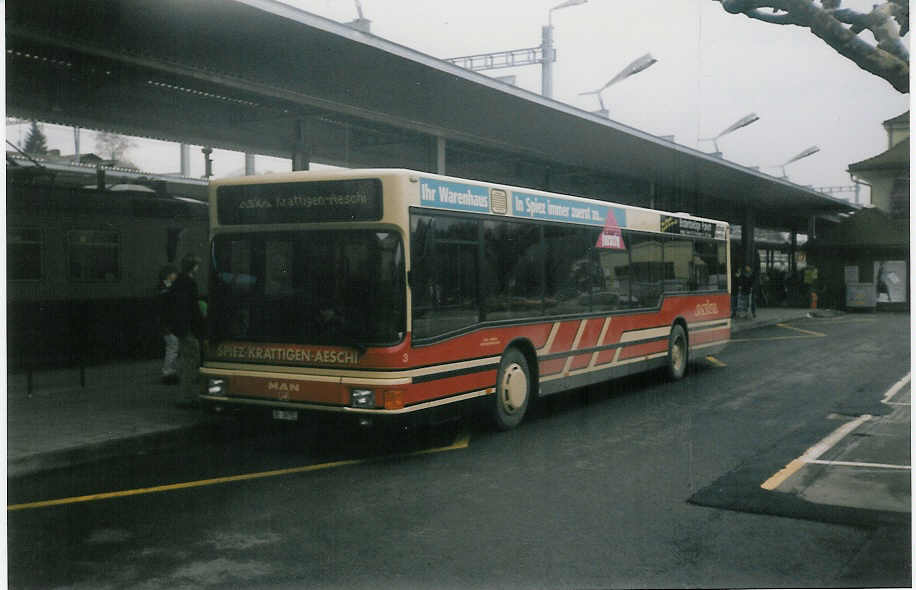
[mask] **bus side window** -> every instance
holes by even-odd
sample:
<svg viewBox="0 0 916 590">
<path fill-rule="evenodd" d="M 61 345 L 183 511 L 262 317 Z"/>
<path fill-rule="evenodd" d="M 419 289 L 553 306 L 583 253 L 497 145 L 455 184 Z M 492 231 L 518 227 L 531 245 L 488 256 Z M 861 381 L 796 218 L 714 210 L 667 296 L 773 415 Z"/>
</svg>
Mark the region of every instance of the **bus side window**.
<svg viewBox="0 0 916 590">
<path fill-rule="evenodd" d="M 675 293 L 696 290 L 696 283 L 691 280 L 695 265 L 694 260 L 693 240 L 686 238 L 668 238 L 663 241 L 664 247 L 663 257 L 664 263 L 664 293 Z"/>
<path fill-rule="evenodd" d="M 695 272 L 697 283 L 697 289 L 701 291 L 713 291 L 725 288 L 724 248 L 712 240 L 696 240 L 694 247 L 696 265 Z M 723 253 L 720 259 L 720 251 Z"/>
<path fill-rule="evenodd" d="M 500 220 L 484 222 L 484 234 L 482 268 L 482 289 L 487 320 L 496 320 L 537 316 L 542 313 L 543 295 L 543 250 L 540 237 L 540 226 L 530 223 L 522 223 Z"/>
<path fill-rule="evenodd" d="M 655 307 L 659 305 L 665 274 L 665 266 L 661 238 L 655 235 L 632 233 L 631 238 L 631 264 L 630 268 L 633 279 L 631 294 L 634 301 L 634 307 Z"/>
<path fill-rule="evenodd" d="M 546 252 L 546 276 L 545 305 L 550 313 L 562 314 L 588 312 L 591 306 L 591 293 L 594 281 L 594 268 L 595 264 L 591 258 L 590 253 L 599 233 L 599 229 L 551 225 L 544 228 Z"/>
<path fill-rule="evenodd" d="M 595 252 L 604 280 L 604 286 L 593 293 L 593 311 L 610 311 L 634 307 L 630 292 L 631 286 L 630 261 L 630 254 L 626 245 L 624 249 L 595 248 Z M 624 244 L 628 243 L 627 236 L 623 234 Z"/>
<path fill-rule="evenodd" d="M 426 249 L 413 252 L 411 262 L 411 291 L 413 299 L 413 330 L 415 338 L 430 337 L 470 326 L 479 321 L 477 249 L 479 221 L 446 216 L 414 215 L 411 220 L 412 234 L 415 238 L 421 231 L 426 231 Z"/>
</svg>

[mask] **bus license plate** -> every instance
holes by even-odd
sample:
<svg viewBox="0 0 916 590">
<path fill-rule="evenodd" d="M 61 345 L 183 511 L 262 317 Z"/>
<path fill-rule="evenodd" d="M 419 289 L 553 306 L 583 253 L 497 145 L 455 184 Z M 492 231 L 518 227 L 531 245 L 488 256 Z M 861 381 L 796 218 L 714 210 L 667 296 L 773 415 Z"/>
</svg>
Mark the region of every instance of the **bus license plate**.
<svg viewBox="0 0 916 590">
<path fill-rule="evenodd" d="M 298 412 L 289 410 L 279 410 L 275 409 L 273 412 L 273 419 L 279 420 L 296 421 L 298 418 Z"/>
</svg>

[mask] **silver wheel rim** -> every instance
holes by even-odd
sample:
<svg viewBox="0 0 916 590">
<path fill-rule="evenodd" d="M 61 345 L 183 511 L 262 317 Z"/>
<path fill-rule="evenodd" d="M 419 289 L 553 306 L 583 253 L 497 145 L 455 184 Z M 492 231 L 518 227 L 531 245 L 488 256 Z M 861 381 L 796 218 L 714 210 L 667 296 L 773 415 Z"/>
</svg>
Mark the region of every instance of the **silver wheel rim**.
<svg viewBox="0 0 916 590">
<path fill-rule="evenodd" d="M 501 405 L 506 413 L 511 414 L 519 410 L 524 403 L 527 397 L 528 385 L 528 380 L 522 367 L 516 363 L 512 363 L 506 367 L 503 373 L 501 381 L 500 395 Z"/>
<path fill-rule="evenodd" d="M 680 373 L 684 360 L 684 343 L 682 338 L 677 337 L 672 344 L 671 356 L 672 366 L 676 372 Z"/>
</svg>

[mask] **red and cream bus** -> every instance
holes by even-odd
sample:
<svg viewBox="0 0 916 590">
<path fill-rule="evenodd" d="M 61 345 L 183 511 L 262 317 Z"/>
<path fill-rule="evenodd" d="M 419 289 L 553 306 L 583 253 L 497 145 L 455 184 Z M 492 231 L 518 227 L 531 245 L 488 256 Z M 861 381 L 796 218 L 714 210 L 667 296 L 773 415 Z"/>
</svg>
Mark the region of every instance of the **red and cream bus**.
<svg viewBox="0 0 916 590">
<path fill-rule="evenodd" d="M 521 422 L 531 399 L 665 365 L 672 378 L 682 378 L 690 358 L 713 353 L 726 345 L 730 334 L 728 227 L 727 223 L 577 197 L 406 170 L 378 169 L 247 177 L 213 182 L 210 189 L 211 248 L 209 334 L 202 371 L 204 404 L 223 407 L 259 406 L 281 419 L 296 419 L 302 412 L 335 412 L 362 416 L 406 414 L 482 397 L 499 429 L 509 429 Z"/>
</svg>

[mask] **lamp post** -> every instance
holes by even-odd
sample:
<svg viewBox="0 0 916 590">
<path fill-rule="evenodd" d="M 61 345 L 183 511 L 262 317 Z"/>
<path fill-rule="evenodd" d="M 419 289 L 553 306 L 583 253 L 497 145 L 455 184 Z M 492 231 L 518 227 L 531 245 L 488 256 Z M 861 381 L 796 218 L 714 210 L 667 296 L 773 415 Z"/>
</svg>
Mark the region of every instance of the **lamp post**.
<svg viewBox="0 0 916 590">
<path fill-rule="evenodd" d="M 698 141 L 713 141 L 715 150 L 712 155 L 716 157 L 722 157 L 722 153 L 719 149 L 717 141 L 722 137 L 732 132 L 756 122 L 759 118 L 754 112 L 737 121 L 714 137 L 706 138 L 698 138 Z"/>
<path fill-rule="evenodd" d="M 553 34 L 552 15 L 554 11 L 561 9 L 586 3 L 589 0 L 568 0 L 549 9 L 548 14 L 548 25 L 542 27 L 542 43 L 541 47 L 542 51 L 542 83 L 541 92 L 542 96 L 549 98 L 553 98 L 553 64 L 556 60 L 556 50 L 553 45 Z"/>
<path fill-rule="evenodd" d="M 604 85 L 599 89 L 580 93 L 580 96 L 593 94 L 598 98 L 600 109 L 595 112 L 605 117 L 609 116 L 601 94 L 607 88 L 629 77 L 646 69 L 658 61 L 648 53 L 629 64 Z"/>
<path fill-rule="evenodd" d="M 815 145 L 807 148 L 795 156 L 791 158 L 784 163 L 778 166 L 782 170 L 782 174 L 781 178 L 786 179 L 788 178 L 785 168 L 788 164 L 798 161 L 820 151 L 819 147 Z"/>
</svg>

